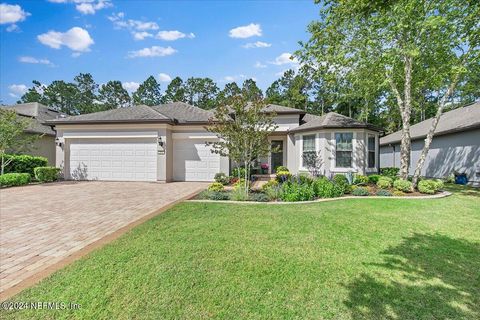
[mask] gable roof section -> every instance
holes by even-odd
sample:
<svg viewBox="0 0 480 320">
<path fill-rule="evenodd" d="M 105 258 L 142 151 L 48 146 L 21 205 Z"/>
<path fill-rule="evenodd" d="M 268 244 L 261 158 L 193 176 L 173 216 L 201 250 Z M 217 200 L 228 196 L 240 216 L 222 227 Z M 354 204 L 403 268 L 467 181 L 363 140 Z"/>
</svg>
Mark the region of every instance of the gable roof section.
<svg viewBox="0 0 480 320">
<path fill-rule="evenodd" d="M 279 115 L 284 114 L 305 114 L 306 112 L 302 110 L 294 108 L 288 107 L 273 104 L 269 104 L 264 108 L 264 112 L 269 113 L 275 113 Z"/>
<path fill-rule="evenodd" d="M 322 129 L 335 128 L 364 128 L 379 132 L 383 130 L 371 124 L 359 121 L 355 119 L 345 116 L 339 114 L 334 112 L 330 112 L 322 116 L 318 116 L 309 114 L 307 114 L 302 118 L 305 123 L 289 131 L 292 132 L 298 132 L 314 130 Z"/>
<path fill-rule="evenodd" d="M 8 106 L 5 108 L 9 109 L 13 109 L 17 114 L 21 116 L 30 118 L 31 120 L 29 127 L 24 131 L 28 133 L 43 134 L 55 136 L 55 131 L 45 122 L 63 116 L 63 114 L 44 105 L 37 102 L 32 103 L 26 103 Z"/>
<path fill-rule="evenodd" d="M 175 102 L 151 107 L 154 110 L 176 121 L 176 123 L 183 124 L 208 123 L 209 119 L 213 117 L 214 115 L 212 111 L 202 109 L 188 104 L 183 102 Z"/>
<path fill-rule="evenodd" d="M 475 128 L 480 128 L 480 101 L 469 105 L 449 111 L 441 115 L 440 119 L 435 132 L 436 136 L 450 133 L 459 132 Z M 431 125 L 433 117 L 411 126 L 410 130 L 411 140 L 417 140 L 426 137 Z M 380 145 L 385 145 L 393 143 L 399 143 L 401 140 L 401 131 L 397 131 L 380 139 Z"/>
</svg>

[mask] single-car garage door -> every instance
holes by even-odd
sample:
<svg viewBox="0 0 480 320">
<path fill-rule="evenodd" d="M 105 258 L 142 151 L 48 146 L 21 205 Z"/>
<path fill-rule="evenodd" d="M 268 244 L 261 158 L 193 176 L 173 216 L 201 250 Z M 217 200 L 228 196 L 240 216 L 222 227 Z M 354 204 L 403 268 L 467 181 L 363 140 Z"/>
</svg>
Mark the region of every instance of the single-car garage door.
<svg viewBox="0 0 480 320">
<path fill-rule="evenodd" d="M 220 172 L 220 155 L 210 152 L 211 147 L 206 146 L 205 141 L 201 139 L 174 139 L 173 178 L 176 181 L 213 181 L 216 173 Z"/>
<path fill-rule="evenodd" d="M 70 158 L 69 169 L 71 178 L 79 180 L 106 180 L 129 181 L 157 181 L 157 148 L 156 139 L 101 139 L 72 139 L 70 143 Z"/>
</svg>

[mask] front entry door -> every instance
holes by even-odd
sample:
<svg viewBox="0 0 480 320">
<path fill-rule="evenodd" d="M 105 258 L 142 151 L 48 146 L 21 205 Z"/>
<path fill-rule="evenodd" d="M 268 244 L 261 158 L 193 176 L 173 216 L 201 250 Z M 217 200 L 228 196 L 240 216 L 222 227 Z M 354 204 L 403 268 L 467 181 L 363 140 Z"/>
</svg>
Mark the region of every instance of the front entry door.
<svg viewBox="0 0 480 320">
<path fill-rule="evenodd" d="M 271 149 L 275 151 L 271 153 L 271 172 L 274 173 L 276 172 L 276 168 L 280 166 L 283 166 L 283 140 L 272 140 L 271 143 Z"/>
</svg>

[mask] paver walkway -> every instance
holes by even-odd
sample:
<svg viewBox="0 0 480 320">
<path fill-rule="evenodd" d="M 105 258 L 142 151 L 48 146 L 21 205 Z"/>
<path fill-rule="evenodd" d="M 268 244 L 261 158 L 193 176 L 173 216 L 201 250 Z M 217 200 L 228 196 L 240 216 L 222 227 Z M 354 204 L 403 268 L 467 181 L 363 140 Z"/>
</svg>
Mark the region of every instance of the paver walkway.
<svg viewBox="0 0 480 320">
<path fill-rule="evenodd" d="M 159 183 L 137 182 L 95 182 L 64 182 L 4 189 L 0 190 L 0 293 L 41 272 L 90 244 L 145 216 L 187 196 L 206 188 L 207 184 L 194 182 Z"/>
</svg>

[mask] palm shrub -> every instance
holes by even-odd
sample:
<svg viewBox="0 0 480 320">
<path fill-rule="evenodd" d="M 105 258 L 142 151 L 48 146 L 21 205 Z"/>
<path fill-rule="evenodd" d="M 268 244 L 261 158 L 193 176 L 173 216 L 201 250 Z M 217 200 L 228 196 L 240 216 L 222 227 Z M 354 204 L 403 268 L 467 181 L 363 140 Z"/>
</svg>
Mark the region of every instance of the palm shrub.
<svg viewBox="0 0 480 320">
<path fill-rule="evenodd" d="M 333 178 L 333 182 L 342 188 L 344 193 L 346 194 L 351 193 L 352 189 L 351 185 L 350 185 L 348 180 L 346 176 L 341 174 L 336 174 Z"/>
<path fill-rule="evenodd" d="M 386 189 L 391 188 L 393 183 L 393 179 L 389 177 L 383 176 L 381 177 L 380 177 L 377 183 L 377 187 L 381 189 Z"/>
<path fill-rule="evenodd" d="M 393 182 L 393 187 L 397 190 L 399 190 L 403 192 L 412 192 L 413 188 L 412 182 L 402 179 L 398 179 Z"/>
</svg>

